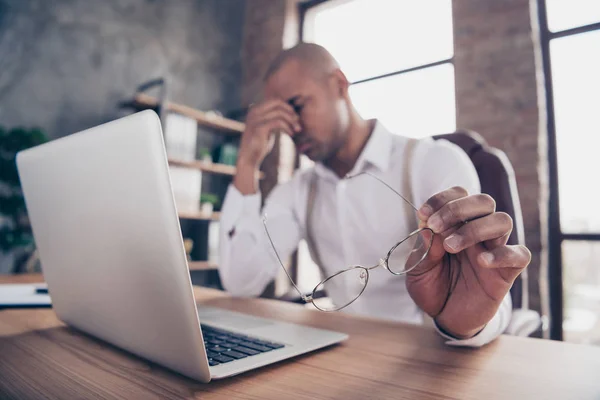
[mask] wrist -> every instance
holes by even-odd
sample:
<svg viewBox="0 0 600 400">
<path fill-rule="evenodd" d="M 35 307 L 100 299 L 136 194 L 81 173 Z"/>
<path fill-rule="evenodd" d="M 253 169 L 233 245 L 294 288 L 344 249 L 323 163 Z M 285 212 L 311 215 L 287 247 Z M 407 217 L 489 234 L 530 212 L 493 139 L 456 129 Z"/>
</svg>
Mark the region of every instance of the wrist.
<svg viewBox="0 0 600 400">
<path fill-rule="evenodd" d="M 234 178 L 233 183 L 237 190 L 243 195 L 249 195 L 254 194 L 258 192 L 258 168 L 255 163 L 249 162 L 242 158 L 238 158 L 236 165 L 236 173 Z"/>
<path fill-rule="evenodd" d="M 244 153 L 242 151 L 238 156 L 236 163 L 236 169 L 239 171 L 245 171 L 249 170 L 256 171 L 260 168 L 260 163 L 255 159 L 257 158 L 249 157 Z"/>
<path fill-rule="evenodd" d="M 449 327 L 445 324 L 434 318 L 434 321 L 439 330 L 446 335 L 459 340 L 464 340 L 472 338 L 478 334 L 484 329 L 487 324 L 481 326 L 474 329 L 461 329 L 457 327 Z"/>
</svg>

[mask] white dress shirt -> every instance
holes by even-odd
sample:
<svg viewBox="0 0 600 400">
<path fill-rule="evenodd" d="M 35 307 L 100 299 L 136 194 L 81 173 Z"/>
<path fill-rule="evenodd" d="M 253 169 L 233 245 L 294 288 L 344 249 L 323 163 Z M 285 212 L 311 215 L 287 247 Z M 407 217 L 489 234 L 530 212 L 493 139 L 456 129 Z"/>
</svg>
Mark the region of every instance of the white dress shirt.
<svg viewBox="0 0 600 400">
<path fill-rule="evenodd" d="M 299 241 L 306 237 L 307 200 L 311 178 L 317 173 L 317 193 L 313 209 L 311 234 L 327 276 L 353 265 L 372 266 L 385 256 L 393 245 L 407 234 L 416 222 L 409 223 L 402 200 L 387 188 L 368 176 L 348 180 L 342 179 L 318 162 L 313 168 L 298 171 L 290 181 L 277 186 L 268 197 L 261 214 L 261 194 L 243 196 L 232 184 L 228 189 L 221 215 L 220 262 L 219 270 L 223 285 L 231 294 L 239 296 L 258 296 L 281 269 L 267 239 L 262 221 L 262 214 L 267 213 L 269 231 L 275 243 L 278 254 L 284 261 L 297 248 Z M 414 149 L 410 171 L 414 205 L 418 208 L 432 195 L 454 186 L 462 186 L 472 193 L 480 192 L 479 179 L 471 161 L 463 150 L 448 141 L 428 138 L 418 141 Z M 341 311 L 362 315 L 412 323 L 423 323 L 422 313 L 409 295 L 405 285 L 405 278 L 392 275 L 382 267 L 370 271 L 367 288 L 356 301 Z M 374 130 L 350 174 L 366 171 L 377 176 L 402 194 L 404 149 L 408 139 L 389 132 L 380 122 L 376 122 Z M 470 339 L 458 340 L 438 331 L 451 345 L 468 346 L 481 346 L 493 340 L 505 330 L 511 315 L 511 300 L 508 294 L 495 316 L 480 333 Z M 342 304 L 352 295 L 347 285 L 327 286 L 327 294 L 336 304 Z"/>
</svg>

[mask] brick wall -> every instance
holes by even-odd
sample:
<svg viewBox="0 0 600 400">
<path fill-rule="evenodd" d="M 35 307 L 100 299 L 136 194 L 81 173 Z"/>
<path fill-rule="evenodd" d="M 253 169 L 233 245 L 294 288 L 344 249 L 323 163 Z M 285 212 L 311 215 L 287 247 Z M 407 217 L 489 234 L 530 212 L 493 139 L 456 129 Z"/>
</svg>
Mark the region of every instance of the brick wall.
<svg viewBox="0 0 600 400">
<path fill-rule="evenodd" d="M 529 269 L 530 280 L 529 284 L 531 305 L 536 310 L 542 310 L 540 298 L 540 274 L 542 277 L 542 294 L 545 290 L 546 258 L 545 220 L 547 199 L 546 138 L 545 125 L 539 122 L 545 119 L 544 109 L 538 105 L 543 94 L 537 74 L 539 69 L 539 55 L 536 8 L 530 9 L 530 0 L 506 0 L 500 1 L 478 0 L 453 0 L 457 118 L 457 127 L 474 130 L 482 135 L 493 146 L 502 149 L 507 155 L 515 170 L 523 214 L 526 244 L 534 254 Z"/>
<path fill-rule="evenodd" d="M 242 104 L 246 106 L 260 99 L 260 95 L 263 84 L 263 77 L 271 61 L 285 48 L 291 47 L 297 43 L 298 37 L 298 25 L 297 0 L 274 1 L 270 0 L 254 0 L 247 3 L 244 26 L 244 36 L 242 46 L 242 85 L 241 90 Z M 278 138 L 273 150 L 263 162 L 262 169 L 265 173 L 265 178 L 261 183 L 261 191 L 264 195 L 268 194 L 278 181 L 285 180 L 287 176 L 282 176 L 281 171 L 286 175 L 290 175 L 293 168 L 294 160 L 289 156 L 294 154 L 293 143 L 285 138 Z M 286 154 L 285 160 L 281 160 L 280 153 Z"/>
<path fill-rule="evenodd" d="M 241 53 L 242 63 L 242 76 L 241 97 L 243 106 L 247 106 L 254 102 L 259 101 L 263 85 L 263 78 L 270 63 L 283 49 L 293 46 L 297 41 L 298 23 L 297 0 L 254 0 L 246 3 L 243 40 Z M 292 142 L 285 137 L 277 137 L 273 149 L 265 159 L 261 167 L 266 177 L 260 182 L 260 189 L 264 199 L 279 181 L 287 179 L 293 170 L 295 154 Z M 282 279 L 277 282 L 277 291 L 274 285 L 269 285 L 262 296 L 272 297 L 277 293 L 279 295 L 286 290 L 287 282 Z"/>
</svg>

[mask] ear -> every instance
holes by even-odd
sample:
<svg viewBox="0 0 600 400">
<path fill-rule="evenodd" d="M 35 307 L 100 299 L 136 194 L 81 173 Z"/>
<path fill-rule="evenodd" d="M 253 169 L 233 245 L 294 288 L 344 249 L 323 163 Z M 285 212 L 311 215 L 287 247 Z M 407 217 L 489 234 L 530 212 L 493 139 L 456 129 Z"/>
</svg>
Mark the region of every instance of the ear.
<svg viewBox="0 0 600 400">
<path fill-rule="evenodd" d="M 331 77 L 333 87 L 336 92 L 339 96 L 344 98 L 348 97 L 348 93 L 350 84 L 345 74 L 339 69 L 334 70 Z"/>
</svg>

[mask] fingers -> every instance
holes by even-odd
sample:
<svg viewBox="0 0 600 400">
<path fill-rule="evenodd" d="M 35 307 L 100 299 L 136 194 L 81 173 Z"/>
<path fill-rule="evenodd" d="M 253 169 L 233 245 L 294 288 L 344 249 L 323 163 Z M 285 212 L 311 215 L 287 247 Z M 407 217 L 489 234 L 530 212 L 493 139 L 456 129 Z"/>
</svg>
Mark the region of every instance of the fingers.
<svg viewBox="0 0 600 400">
<path fill-rule="evenodd" d="M 301 128 L 298 115 L 294 113 L 290 114 L 288 110 L 280 108 L 276 108 L 266 112 L 262 114 L 260 120 L 264 121 L 274 119 L 281 119 L 287 122 L 290 126 L 293 132 L 298 132 Z"/>
<path fill-rule="evenodd" d="M 291 119 L 284 113 L 277 110 L 273 110 L 260 119 L 256 119 L 248 123 L 246 130 L 255 134 L 267 136 L 277 132 L 275 131 L 282 131 L 292 137 L 301 130 L 300 124 L 298 120 Z"/>
<path fill-rule="evenodd" d="M 286 133 L 291 136 L 293 136 L 294 128 L 288 122 L 281 118 L 273 118 L 275 119 L 266 120 L 259 122 L 254 128 L 262 134 L 269 136 L 278 131 L 282 131 Z"/>
<path fill-rule="evenodd" d="M 251 107 L 249 111 L 248 115 L 261 115 L 275 109 L 280 109 L 281 111 L 289 113 L 291 115 L 296 113 L 291 105 L 281 100 L 277 99 L 270 99 Z"/>
<path fill-rule="evenodd" d="M 451 201 L 468 196 L 468 192 L 464 188 L 460 187 L 454 187 L 436 194 L 428 199 L 423 206 L 419 209 L 417 214 L 420 219 L 424 221 L 427 221 L 429 217 L 437 211 L 446 204 Z"/>
<path fill-rule="evenodd" d="M 287 104 L 283 103 L 284 104 L 279 104 L 274 107 L 263 112 L 257 117 L 257 121 L 266 121 L 276 119 L 280 119 L 286 122 L 289 126 L 289 130 L 291 135 L 301 130 L 300 122 L 299 121 L 299 117 Z"/>
<path fill-rule="evenodd" d="M 499 239 L 504 241 L 504 237 L 512 231 L 512 219 L 508 214 L 501 212 L 497 212 L 492 214 L 473 220 L 465 224 L 444 240 L 444 248 L 451 253 L 457 253 L 478 243 Z"/>
<path fill-rule="evenodd" d="M 281 118 L 288 122 L 291 126 L 300 128 L 299 121 L 299 117 L 290 104 L 277 99 L 273 99 L 265 102 L 251 108 L 248 115 L 247 123 L 259 122 L 276 118 Z"/>
<path fill-rule="evenodd" d="M 489 268 L 505 268 L 521 270 L 528 266 L 531 260 L 531 253 L 525 246 L 519 245 L 513 245 L 511 246 L 503 246 L 490 250 L 481 252 L 477 257 L 478 262 L 482 267 Z"/>
<path fill-rule="evenodd" d="M 495 211 L 495 202 L 492 197 L 486 194 L 477 194 L 449 201 L 440 207 L 428 218 L 427 223 L 432 230 L 437 233 L 445 231 L 458 224 L 488 215 Z"/>
<path fill-rule="evenodd" d="M 250 107 L 241 140 L 237 163 L 252 169 L 258 168 L 266 156 L 271 151 L 274 140 L 274 133 L 283 132 L 293 137 L 296 133 L 301 131 L 301 127 L 299 117 L 294 111 L 290 104 L 277 99 L 271 99 Z"/>
<path fill-rule="evenodd" d="M 484 245 L 487 249 L 492 249 L 506 245 L 512 232 L 512 228 L 511 231 L 506 233 L 504 236 L 491 240 L 485 242 Z"/>
</svg>

